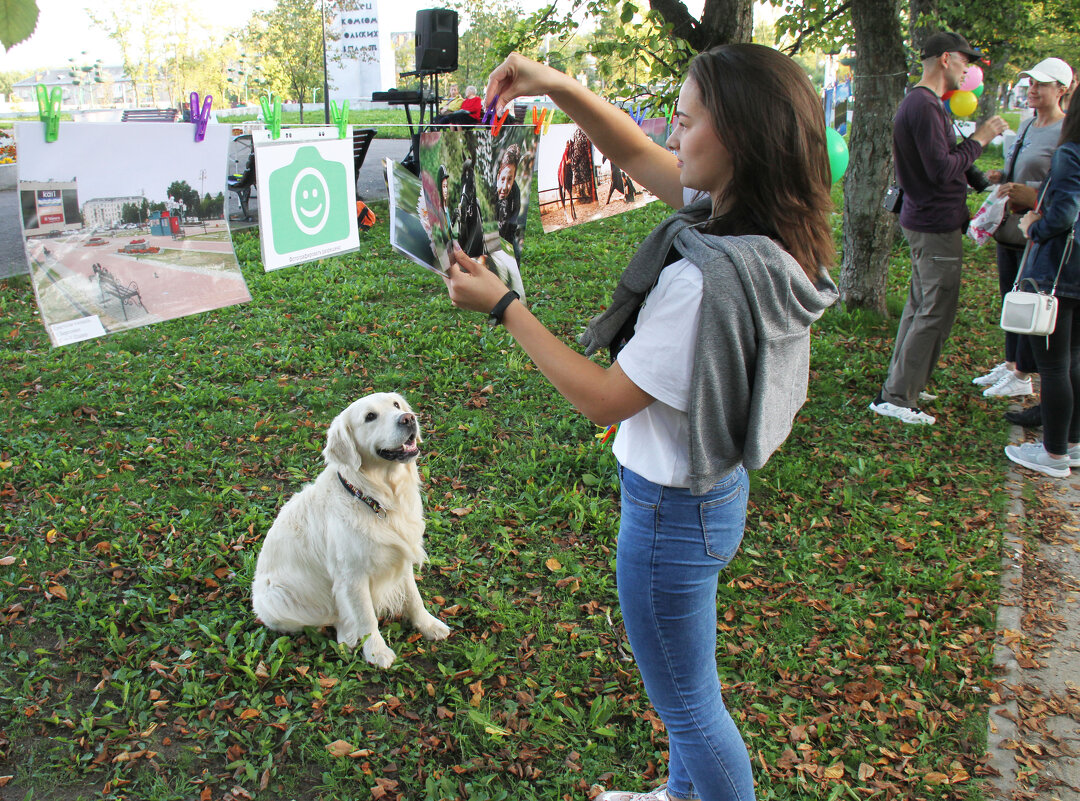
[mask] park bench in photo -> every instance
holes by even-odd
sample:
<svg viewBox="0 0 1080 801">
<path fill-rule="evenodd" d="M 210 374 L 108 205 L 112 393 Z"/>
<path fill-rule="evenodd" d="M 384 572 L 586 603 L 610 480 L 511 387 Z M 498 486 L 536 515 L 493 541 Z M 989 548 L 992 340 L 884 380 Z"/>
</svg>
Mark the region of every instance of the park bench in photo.
<svg viewBox="0 0 1080 801">
<path fill-rule="evenodd" d="M 136 282 L 132 281 L 126 286 L 120 284 L 112 274 L 98 263 L 94 263 L 92 269 L 92 275 L 98 279 L 102 303 L 106 301 L 106 292 L 119 299 L 124 313 L 124 320 L 128 320 L 127 306 L 136 302 L 143 310 L 147 311 L 141 299 L 141 295 Z"/>
<path fill-rule="evenodd" d="M 121 120 L 123 122 L 176 122 L 179 111 L 175 108 L 166 108 L 164 109 L 127 109 L 123 110 Z"/>
</svg>

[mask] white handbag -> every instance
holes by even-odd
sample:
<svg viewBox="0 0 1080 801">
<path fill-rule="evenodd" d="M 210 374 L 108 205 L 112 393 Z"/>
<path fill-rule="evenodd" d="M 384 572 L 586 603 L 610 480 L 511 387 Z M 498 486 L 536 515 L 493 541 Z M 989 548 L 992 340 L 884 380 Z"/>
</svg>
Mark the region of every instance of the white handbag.
<svg viewBox="0 0 1080 801">
<path fill-rule="evenodd" d="M 1029 283 L 1034 287 L 1034 291 L 1025 291 L 1016 287 L 1004 296 L 1000 320 L 1000 326 L 1003 330 L 1015 333 L 1038 336 L 1049 336 L 1055 330 L 1058 305 L 1058 300 L 1054 294 L 1045 294 L 1038 291 L 1038 286 L 1033 279 L 1027 278 L 1022 283 Z"/>
<path fill-rule="evenodd" d="M 1071 252 L 1072 236 L 1070 235 L 1063 252 L 1061 261 L 1050 293 L 1044 293 L 1039 290 L 1038 285 L 1032 278 L 1021 278 L 1032 248 L 1032 241 L 1027 241 L 1016 279 L 1011 291 L 1004 295 L 1000 320 L 1000 326 L 1003 330 L 1014 333 L 1037 336 L 1049 336 L 1055 330 L 1058 307 L 1058 301 L 1055 294 L 1062 267 L 1068 259 Z M 1043 197 L 1049 184 L 1048 179 L 1036 204 L 1036 211 L 1040 208 Z M 1026 284 L 1030 284 L 1034 291 L 1026 291 L 1021 288 Z"/>
</svg>

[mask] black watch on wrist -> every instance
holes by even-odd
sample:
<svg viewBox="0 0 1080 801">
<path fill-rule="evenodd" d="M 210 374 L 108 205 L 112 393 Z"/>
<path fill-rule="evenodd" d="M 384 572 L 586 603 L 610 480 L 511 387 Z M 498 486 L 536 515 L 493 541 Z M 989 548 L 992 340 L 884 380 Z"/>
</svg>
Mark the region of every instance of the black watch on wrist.
<svg viewBox="0 0 1080 801">
<path fill-rule="evenodd" d="M 498 302 L 491 311 L 489 315 L 489 323 L 494 326 L 501 324 L 506 308 L 515 300 L 521 299 L 517 292 L 513 290 L 509 290 Z"/>
</svg>

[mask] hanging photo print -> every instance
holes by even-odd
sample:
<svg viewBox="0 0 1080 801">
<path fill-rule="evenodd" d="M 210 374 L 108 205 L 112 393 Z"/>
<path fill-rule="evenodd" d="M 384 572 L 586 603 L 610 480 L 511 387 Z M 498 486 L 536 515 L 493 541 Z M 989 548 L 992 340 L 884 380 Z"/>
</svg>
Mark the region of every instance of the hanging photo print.
<svg viewBox="0 0 1080 801">
<path fill-rule="evenodd" d="M 272 139 L 269 130 L 253 132 L 258 193 L 258 202 L 263 265 L 267 271 L 354 251 L 359 248 L 351 126 L 346 126 L 346 136 L 340 137 L 336 128 L 294 129 L 282 130 L 278 139 Z"/>
<path fill-rule="evenodd" d="M 19 159 L 18 198 L 22 231 L 36 298 L 52 344 L 58 346 L 249 301 L 250 296 L 235 256 L 225 217 L 226 156 L 229 126 L 209 125 L 203 141 L 195 142 L 192 125 L 155 123 L 61 123 L 57 141 L 47 144 L 42 123 L 16 123 Z"/>
<path fill-rule="evenodd" d="M 655 197 L 597 151 L 583 130 L 573 123 L 552 125 L 540 140 L 537 151 L 537 181 L 541 223 L 546 233 L 581 223 L 613 216 L 653 201 Z"/>
<path fill-rule="evenodd" d="M 448 265 L 454 241 L 469 256 L 482 262 L 524 299 L 525 293 L 521 275 L 521 258 L 534 163 L 537 136 L 532 126 L 504 126 L 495 137 L 487 127 L 470 126 L 421 134 L 420 161 L 420 178 L 424 196 L 432 248 L 437 260 Z"/>
<path fill-rule="evenodd" d="M 384 161 L 389 202 L 390 228 L 390 243 L 394 249 L 417 264 L 444 276 L 450 262 L 438 266 L 432 250 L 426 208 L 419 178 L 405 166 L 387 157 Z"/>
</svg>

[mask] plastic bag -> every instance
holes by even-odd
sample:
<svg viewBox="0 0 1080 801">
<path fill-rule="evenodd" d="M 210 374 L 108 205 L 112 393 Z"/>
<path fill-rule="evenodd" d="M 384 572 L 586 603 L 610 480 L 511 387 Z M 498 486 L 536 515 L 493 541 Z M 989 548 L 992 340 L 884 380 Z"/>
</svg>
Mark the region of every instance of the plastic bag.
<svg viewBox="0 0 1080 801">
<path fill-rule="evenodd" d="M 1008 195 L 998 193 L 998 187 L 994 187 L 990 192 L 975 216 L 970 223 L 967 233 L 979 247 L 991 239 L 994 232 L 1001 223 L 1004 217 L 1008 200 Z"/>
</svg>

